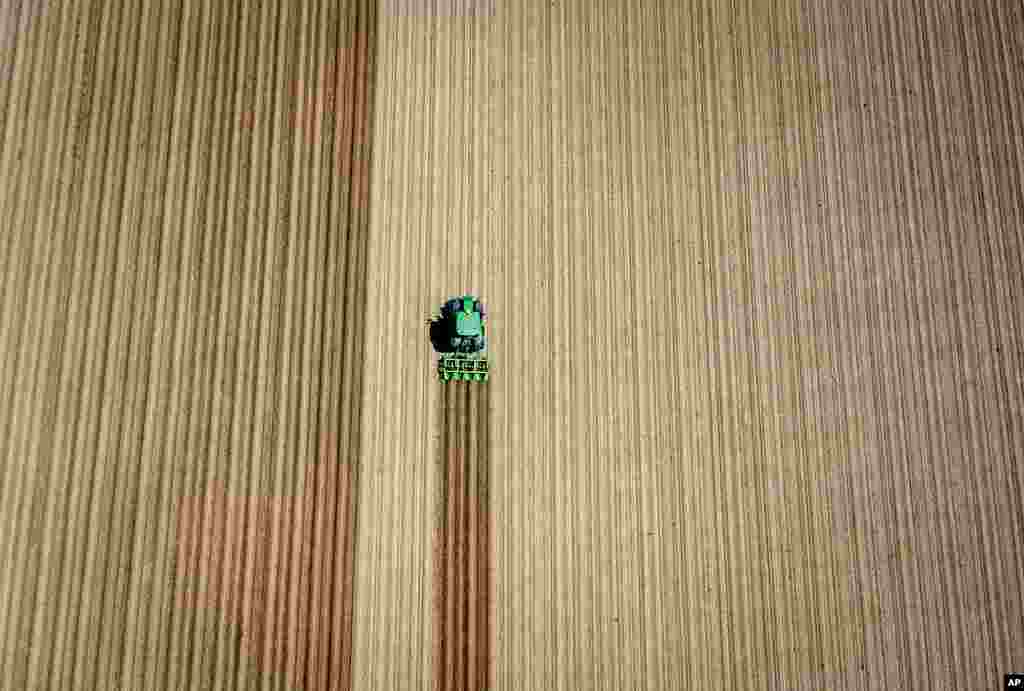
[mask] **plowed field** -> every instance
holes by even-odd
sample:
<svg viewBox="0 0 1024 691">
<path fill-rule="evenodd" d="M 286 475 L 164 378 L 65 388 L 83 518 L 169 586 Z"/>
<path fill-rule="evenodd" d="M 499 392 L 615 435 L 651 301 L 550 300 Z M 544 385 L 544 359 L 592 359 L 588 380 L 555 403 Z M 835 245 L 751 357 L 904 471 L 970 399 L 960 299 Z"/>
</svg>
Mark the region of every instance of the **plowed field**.
<svg viewBox="0 0 1024 691">
<path fill-rule="evenodd" d="M 1024 10 L 1019 0 L 908 0 L 892 3 L 791 0 L 401 0 L 200 2 L 196 0 L 0 0 L 0 689 L 474 689 L 560 690 L 1001 688 L 1004 673 L 1024 670 Z M 489 383 L 438 383 L 423 321 L 449 295 L 476 293 L 488 304 Z"/>
</svg>

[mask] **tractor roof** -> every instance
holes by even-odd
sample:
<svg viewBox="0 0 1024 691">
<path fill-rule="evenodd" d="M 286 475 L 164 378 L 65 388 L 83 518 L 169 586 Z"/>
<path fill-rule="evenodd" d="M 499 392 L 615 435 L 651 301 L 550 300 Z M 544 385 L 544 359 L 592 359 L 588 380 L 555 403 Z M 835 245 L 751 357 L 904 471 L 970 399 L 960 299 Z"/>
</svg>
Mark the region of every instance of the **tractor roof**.
<svg viewBox="0 0 1024 691">
<path fill-rule="evenodd" d="M 456 332 L 461 336 L 476 336 L 482 334 L 482 325 L 479 313 L 472 311 L 461 311 L 456 314 Z"/>
</svg>

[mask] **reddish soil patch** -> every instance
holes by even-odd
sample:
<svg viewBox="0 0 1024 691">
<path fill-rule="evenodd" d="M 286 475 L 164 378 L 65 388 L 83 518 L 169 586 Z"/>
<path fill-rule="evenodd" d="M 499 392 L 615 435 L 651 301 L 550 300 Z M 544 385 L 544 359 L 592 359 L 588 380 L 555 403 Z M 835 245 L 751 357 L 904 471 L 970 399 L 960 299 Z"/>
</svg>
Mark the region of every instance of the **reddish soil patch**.
<svg viewBox="0 0 1024 691">
<path fill-rule="evenodd" d="M 232 667 L 247 668 L 254 677 L 280 679 L 311 689 L 348 687 L 350 678 L 354 508 L 353 476 L 348 463 L 339 463 L 329 471 L 322 467 L 318 485 L 308 484 L 310 492 L 299 496 L 232 494 L 221 484 L 213 485 L 206 495 L 184 497 L 180 508 L 176 559 L 177 605 L 185 621 L 201 621 L 191 652 L 204 658 L 199 670 L 211 668 L 219 656 L 235 661 Z"/>
<path fill-rule="evenodd" d="M 489 460 L 487 432 L 489 424 L 487 385 L 453 383 L 442 385 L 442 427 L 439 464 L 439 491 L 435 538 L 435 652 L 436 688 L 442 691 L 461 689 L 477 691 L 488 688 L 490 671 L 490 614 L 491 594 L 490 553 L 490 519 L 488 486 Z"/>
</svg>

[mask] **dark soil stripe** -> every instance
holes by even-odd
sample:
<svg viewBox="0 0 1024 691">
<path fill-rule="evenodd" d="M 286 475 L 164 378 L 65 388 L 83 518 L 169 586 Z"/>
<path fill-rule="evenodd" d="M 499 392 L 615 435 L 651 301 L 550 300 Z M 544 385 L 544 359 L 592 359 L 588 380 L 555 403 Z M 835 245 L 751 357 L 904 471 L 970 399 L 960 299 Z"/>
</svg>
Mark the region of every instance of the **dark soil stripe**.
<svg viewBox="0 0 1024 691">
<path fill-rule="evenodd" d="M 441 385 L 440 436 L 438 467 L 438 504 L 435 545 L 435 653 L 436 686 L 440 691 L 488 689 L 490 662 L 490 520 L 488 487 L 489 467 L 489 384 L 459 382 Z"/>
</svg>

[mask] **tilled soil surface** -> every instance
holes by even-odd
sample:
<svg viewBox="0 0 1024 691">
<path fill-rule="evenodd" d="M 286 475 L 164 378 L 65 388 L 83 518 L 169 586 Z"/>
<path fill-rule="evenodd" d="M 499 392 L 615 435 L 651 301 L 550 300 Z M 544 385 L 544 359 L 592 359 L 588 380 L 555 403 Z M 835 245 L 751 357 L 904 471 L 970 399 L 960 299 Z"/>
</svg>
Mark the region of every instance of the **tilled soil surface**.
<svg viewBox="0 0 1024 691">
<path fill-rule="evenodd" d="M 0 689 L 351 688 L 352 608 L 363 364 L 372 79 L 377 18 L 375 2 L 81 1 L 0 3 L 0 289 Z"/>
<path fill-rule="evenodd" d="M 1024 670 L 1024 5 L 1018 0 L 645 0 L 148 0 L 0 0 L 0 689 L 353 689 L 636 690 L 1000 688 L 1003 673 Z M 470 291 L 486 301 L 492 376 L 487 385 L 437 383 L 423 320 L 448 297 Z"/>
<path fill-rule="evenodd" d="M 437 690 L 488 689 L 490 676 L 491 548 L 490 540 L 491 520 L 489 488 L 490 456 L 489 452 L 490 398 L 488 384 L 459 382 L 440 385 L 440 438 L 437 468 L 437 506 L 435 545 L 435 598 L 434 619 L 437 651 L 434 666 Z"/>
<path fill-rule="evenodd" d="M 356 577 L 353 667 L 364 688 L 429 687 L 437 678 L 439 635 L 433 606 L 435 525 L 439 411 L 421 320 L 451 295 L 470 291 L 486 300 L 490 317 L 491 684 L 493 689 L 894 689 L 930 682 L 958 688 L 996 688 L 1007 670 L 1024 667 L 1024 452 L 1022 350 L 1024 223 L 1024 9 L 1018 0 L 908 0 L 904 2 L 535 0 L 477 2 L 392 0 L 381 5 L 368 296 L 398 318 L 368 329 L 364 464 Z"/>
</svg>

